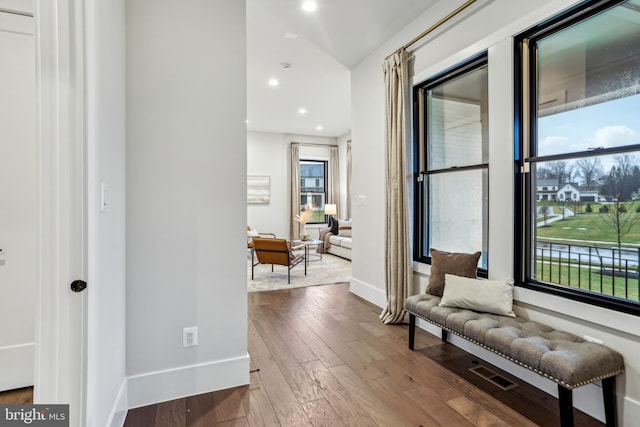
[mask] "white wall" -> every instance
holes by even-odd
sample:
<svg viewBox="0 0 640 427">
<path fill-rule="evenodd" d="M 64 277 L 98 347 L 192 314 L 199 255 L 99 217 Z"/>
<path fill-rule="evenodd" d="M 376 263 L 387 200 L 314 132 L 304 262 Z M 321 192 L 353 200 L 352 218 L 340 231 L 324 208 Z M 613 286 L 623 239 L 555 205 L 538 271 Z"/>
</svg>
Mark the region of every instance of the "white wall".
<svg viewBox="0 0 640 427">
<path fill-rule="evenodd" d="M 262 132 L 247 132 L 247 175 L 270 176 L 271 193 L 269 204 L 247 204 L 247 221 L 251 227 L 261 232 L 274 232 L 278 237 L 289 238 L 290 196 L 290 176 L 289 161 L 290 153 L 289 146 L 290 142 L 301 142 L 300 155 L 302 159 L 323 160 L 329 160 L 329 148 L 304 146 L 304 143 L 313 144 L 334 145 L 338 144 L 337 138 Z M 346 171 L 342 165 L 345 161 L 346 148 L 340 147 L 341 181 Z M 341 191 L 346 191 L 344 185 L 341 183 Z"/>
<path fill-rule="evenodd" d="M 88 191 L 88 301 L 87 426 L 120 425 L 126 414 L 125 293 L 125 46 L 125 0 L 108 1 L 92 0 L 86 3 L 86 58 Z M 106 198 L 107 210 L 101 213 L 100 197 L 101 183 L 107 184 Z"/>
<path fill-rule="evenodd" d="M 0 115 L 2 122 L 0 129 L 0 247 L 0 385 L 0 391 L 34 385 L 35 316 L 37 271 L 36 254 L 37 161 L 35 130 L 35 72 L 34 21 L 32 17 L 0 12 L 0 94 Z M 11 6 L 0 1 L 0 7 Z"/>
<path fill-rule="evenodd" d="M 490 142 L 489 225 L 489 271 L 492 279 L 505 279 L 513 277 L 513 61 L 512 36 L 576 3 L 572 0 L 552 1 L 548 0 L 524 1 L 495 0 L 474 6 L 472 10 L 419 43 L 414 50 L 414 83 L 422 81 L 483 50 L 489 50 L 489 138 Z M 384 161 L 385 143 L 384 92 L 381 65 L 385 57 L 445 15 L 463 1 L 441 1 L 352 70 L 353 158 L 353 217 L 358 226 L 354 230 L 354 242 L 352 291 L 379 305 L 385 302 L 384 247 L 380 242 L 385 230 L 384 216 L 385 184 Z M 618 377 L 617 391 L 619 398 L 620 425 L 631 426 L 640 418 L 640 360 L 636 357 L 640 350 L 640 318 L 631 316 L 517 287 L 515 296 L 520 314 L 578 334 L 587 334 L 600 339 L 625 355 L 627 372 Z M 602 419 L 603 413 L 599 386 L 591 385 L 576 390 L 573 401 L 577 407 Z M 414 262 L 416 292 L 424 292 L 429 270 L 427 266 Z M 493 362 L 509 370 L 518 370 L 498 357 Z M 553 393 L 556 385 L 547 382 L 535 384 Z M 358 195 L 366 195 L 367 205 L 358 204 Z M 536 374 L 527 379 L 541 381 Z M 407 208 L 411 211 L 411 200 Z"/>
<path fill-rule="evenodd" d="M 249 361 L 247 350 L 246 238 L 246 51 L 245 4 L 236 0 L 192 0 L 185 2 L 166 0 L 129 0 L 126 7 L 127 57 L 127 116 L 126 281 L 128 404 L 132 407 L 249 383 Z M 182 348 L 183 327 L 199 327 L 199 346 Z"/>
</svg>

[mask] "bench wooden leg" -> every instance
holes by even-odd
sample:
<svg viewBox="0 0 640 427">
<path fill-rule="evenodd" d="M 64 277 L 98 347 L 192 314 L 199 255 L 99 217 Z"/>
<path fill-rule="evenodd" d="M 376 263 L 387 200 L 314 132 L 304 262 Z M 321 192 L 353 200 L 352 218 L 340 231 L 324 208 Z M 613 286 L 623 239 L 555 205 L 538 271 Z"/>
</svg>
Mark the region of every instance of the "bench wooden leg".
<svg viewBox="0 0 640 427">
<path fill-rule="evenodd" d="M 408 345 L 409 349 L 413 350 L 414 348 L 415 333 L 416 317 L 415 315 L 410 313 L 409 316 L 409 330 Z"/>
<path fill-rule="evenodd" d="M 606 426 L 609 427 L 615 427 L 617 422 L 616 420 L 617 412 L 616 408 L 615 381 L 615 377 L 610 377 L 602 380 L 602 388 L 604 405 Z"/>
<path fill-rule="evenodd" d="M 444 329 L 442 329 L 441 332 L 441 338 L 442 342 L 447 342 L 448 335 L 448 331 Z"/>
<path fill-rule="evenodd" d="M 573 411 L 572 394 L 572 390 L 558 384 L 558 393 L 561 427 L 573 427 Z"/>
</svg>

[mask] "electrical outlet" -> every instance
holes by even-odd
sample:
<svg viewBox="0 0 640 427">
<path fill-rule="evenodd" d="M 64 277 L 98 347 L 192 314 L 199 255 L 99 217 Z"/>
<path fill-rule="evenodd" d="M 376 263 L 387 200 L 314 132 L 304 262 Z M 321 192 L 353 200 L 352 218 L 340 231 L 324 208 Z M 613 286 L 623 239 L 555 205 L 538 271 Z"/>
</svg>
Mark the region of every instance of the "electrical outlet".
<svg viewBox="0 0 640 427">
<path fill-rule="evenodd" d="M 198 345 L 198 329 L 195 325 L 194 327 L 188 327 L 183 329 L 183 346 L 184 348 L 196 346 Z"/>
</svg>

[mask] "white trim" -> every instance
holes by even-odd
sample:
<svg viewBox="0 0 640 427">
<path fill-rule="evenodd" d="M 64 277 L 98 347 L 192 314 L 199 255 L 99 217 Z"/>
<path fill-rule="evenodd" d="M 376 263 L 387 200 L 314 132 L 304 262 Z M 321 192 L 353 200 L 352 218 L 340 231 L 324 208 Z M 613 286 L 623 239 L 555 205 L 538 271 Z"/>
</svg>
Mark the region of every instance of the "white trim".
<svg viewBox="0 0 640 427">
<path fill-rule="evenodd" d="M 589 322 L 594 322 L 598 325 L 610 328 L 615 331 L 620 331 L 632 335 L 636 337 L 640 337 L 640 317 L 594 305 L 579 302 L 567 298 L 540 292 L 517 286 L 514 289 L 514 302 L 519 305 L 525 308 L 532 308 L 538 311 L 550 311 L 554 316 L 559 317 L 570 316 L 576 319 Z"/>
<path fill-rule="evenodd" d="M 110 427 L 120 427 L 124 426 L 127 414 L 127 398 L 128 394 L 127 379 L 125 378 L 122 382 L 120 387 L 115 401 L 106 425 Z"/>
<path fill-rule="evenodd" d="M 85 174 L 84 141 L 84 113 L 82 0 L 34 0 L 34 12 L 36 53 L 36 141 L 37 163 L 37 256 L 35 357 L 34 402 L 46 404 L 70 403 L 70 427 L 85 425 L 85 371 L 86 351 L 84 344 L 87 293 L 73 294 L 68 287 L 72 280 L 86 278 L 86 244 L 85 239 L 86 209 L 84 197 Z"/>
<path fill-rule="evenodd" d="M 374 286 L 364 282 L 352 277 L 350 281 L 350 291 L 356 295 L 376 305 L 381 308 L 386 307 L 386 294 L 385 290 L 380 289 Z"/>
<path fill-rule="evenodd" d="M 34 375 L 33 371 L 34 361 L 35 343 L 24 343 L 22 344 L 0 347 L 0 370 L 1 386 L 0 391 L 25 387 L 33 385 Z"/>
<path fill-rule="evenodd" d="M 0 11 L 4 11 L 10 13 L 14 13 L 29 16 L 33 16 L 33 12 L 34 2 L 29 0 L 0 0 Z"/>
<path fill-rule="evenodd" d="M 200 394 L 249 384 L 250 380 L 249 373 L 249 365 L 250 359 L 248 354 L 241 357 L 230 359 L 198 364 L 153 372 L 128 377 L 127 392 L 129 409 Z"/>
</svg>

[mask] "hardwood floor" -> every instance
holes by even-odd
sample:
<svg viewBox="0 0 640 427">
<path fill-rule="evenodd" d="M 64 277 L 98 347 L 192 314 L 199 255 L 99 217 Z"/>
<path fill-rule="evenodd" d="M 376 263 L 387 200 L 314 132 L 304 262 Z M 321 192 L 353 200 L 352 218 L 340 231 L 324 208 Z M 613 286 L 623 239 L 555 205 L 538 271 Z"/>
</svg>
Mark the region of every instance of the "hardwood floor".
<svg viewBox="0 0 640 427">
<path fill-rule="evenodd" d="M 558 426 L 559 420 L 555 399 L 491 367 L 516 384 L 515 388 L 505 391 L 468 370 L 480 364 L 489 365 L 421 330 L 416 333 L 416 352 L 407 348 L 408 327 L 404 325 L 383 325 L 378 318 L 380 309 L 348 292 L 348 283 L 269 292 L 249 293 L 249 351 L 252 360 L 249 386 L 215 392 L 130 410 L 125 423 L 125 427 L 240 426 L 500 426 Z M 577 411 L 575 417 L 575 426 L 595 426 L 601 423 Z"/>
<path fill-rule="evenodd" d="M 0 392 L 0 404 L 4 405 L 11 404 L 31 404 L 33 401 L 33 387 L 27 387 L 23 388 L 2 392 Z"/>
</svg>

